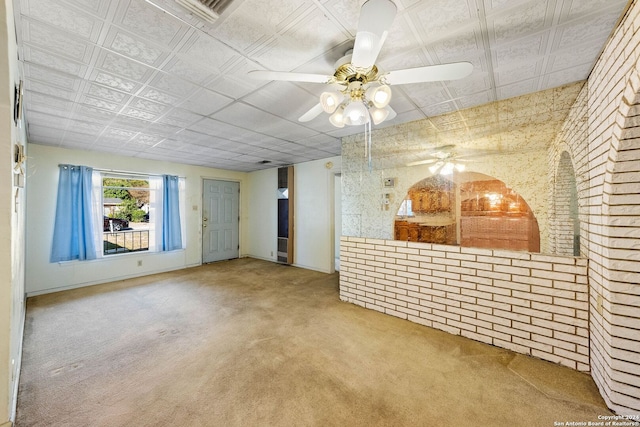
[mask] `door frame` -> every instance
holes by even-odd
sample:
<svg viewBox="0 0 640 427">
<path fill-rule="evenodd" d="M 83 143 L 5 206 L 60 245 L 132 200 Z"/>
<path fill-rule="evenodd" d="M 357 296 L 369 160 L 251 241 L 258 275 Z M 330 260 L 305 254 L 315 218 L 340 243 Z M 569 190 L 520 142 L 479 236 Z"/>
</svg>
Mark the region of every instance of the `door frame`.
<svg viewBox="0 0 640 427">
<path fill-rule="evenodd" d="M 217 177 L 201 176 L 200 183 L 200 192 L 198 224 L 199 229 L 198 234 L 199 238 L 200 264 L 204 265 L 204 248 L 203 231 L 204 191 L 205 187 L 204 182 L 206 180 L 210 180 L 230 182 L 238 183 L 239 187 L 238 210 L 238 242 L 239 246 L 238 253 L 238 258 L 242 258 L 246 255 L 243 254 L 242 223 L 242 204 L 243 180 L 224 177 Z"/>
</svg>

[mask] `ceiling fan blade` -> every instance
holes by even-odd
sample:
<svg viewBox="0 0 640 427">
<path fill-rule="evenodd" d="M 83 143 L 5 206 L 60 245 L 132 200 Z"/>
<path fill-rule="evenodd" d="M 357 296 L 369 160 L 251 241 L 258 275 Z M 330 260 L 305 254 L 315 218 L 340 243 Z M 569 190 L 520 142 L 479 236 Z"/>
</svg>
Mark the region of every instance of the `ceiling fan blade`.
<svg viewBox="0 0 640 427">
<path fill-rule="evenodd" d="M 299 82 L 322 83 L 329 83 L 333 78 L 333 76 L 327 75 L 302 73 L 282 72 L 263 70 L 255 70 L 249 72 L 247 75 L 255 79 L 264 80 L 273 80 L 284 81 Z"/>
<path fill-rule="evenodd" d="M 305 113 L 297 120 L 300 122 L 306 122 L 310 121 L 316 117 L 324 111 L 322 105 L 323 104 L 318 103 Z"/>
<path fill-rule="evenodd" d="M 395 4 L 390 0 L 368 0 L 363 4 L 361 8 L 358 26 L 351 62 L 354 67 L 368 69 L 374 65 L 379 53 L 391 27 L 397 11 Z"/>
<path fill-rule="evenodd" d="M 460 62 L 456 63 L 452 63 L 391 71 L 382 78 L 388 85 L 440 81 L 456 80 L 470 75 L 473 70 L 473 65 L 468 62 Z"/>
</svg>

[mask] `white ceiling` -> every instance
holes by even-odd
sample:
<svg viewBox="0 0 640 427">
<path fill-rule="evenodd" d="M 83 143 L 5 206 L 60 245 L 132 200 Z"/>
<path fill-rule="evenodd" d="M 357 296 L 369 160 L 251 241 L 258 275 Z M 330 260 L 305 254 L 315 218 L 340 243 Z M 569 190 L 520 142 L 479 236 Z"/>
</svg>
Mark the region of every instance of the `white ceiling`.
<svg viewBox="0 0 640 427">
<path fill-rule="evenodd" d="M 235 0 L 213 25 L 193 18 L 172 0 L 14 0 L 20 58 L 24 65 L 25 85 L 24 102 L 29 141 L 34 143 L 242 171 L 250 171 L 340 155 L 342 136 L 362 132 L 361 127 L 334 128 L 325 113 L 305 124 L 296 119 L 317 103 L 323 84 L 254 81 L 245 76 L 248 71 L 261 69 L 333 74 L 333 64 L 353 44 L 361 0 Z M 399 11 L 377 63 L 379 69 L 389 70 L 468 60 L 475 66 L 472 75 L 460 81 L 394 86 L 391 105 L 399 115 L 383 126 L 413 121 L 586 79 L 597 57 L 626 6 L 627 0 L 395 0 Z"/>
</svg>

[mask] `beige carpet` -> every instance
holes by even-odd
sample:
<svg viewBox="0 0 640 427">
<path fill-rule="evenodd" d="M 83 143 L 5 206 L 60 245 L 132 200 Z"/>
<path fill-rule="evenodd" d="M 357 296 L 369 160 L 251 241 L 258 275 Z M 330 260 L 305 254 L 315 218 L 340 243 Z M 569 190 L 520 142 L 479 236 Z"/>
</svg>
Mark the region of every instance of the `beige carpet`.
<svg viewBox="0 0 640 427">
<path fill-rule="evenodd" d="M 338 277 L 251 259 L 240 259 L 169 273 L 35 297 L 28 300 L 23 362 L 19 392 L 17 426 L 464 426 L 553 426 L 555 421 L 597 421 L 597 416 L 608 413 L 590 377 L 565 368 L 418 325 L 339 301 Z"/>
</svg>

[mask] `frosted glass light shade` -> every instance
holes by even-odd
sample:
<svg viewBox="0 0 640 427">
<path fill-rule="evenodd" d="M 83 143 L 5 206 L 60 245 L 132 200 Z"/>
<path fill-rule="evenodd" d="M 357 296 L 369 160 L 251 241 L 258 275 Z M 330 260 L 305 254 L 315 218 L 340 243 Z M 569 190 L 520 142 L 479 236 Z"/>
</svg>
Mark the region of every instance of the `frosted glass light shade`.
<svg viewBox="0 0 640 427">
<path fill-rule="evenodd" d="M 320 102 L 324 111 L 327 113 L 331 114 L 335 112 L 338 106 L 342 101 L 344 97 L 341 93 L 337 92 L 323 92 L 320 97 Z"/>
<path fill-rule="evenodd" d="M 341 128 L 343 128 L 345 124 L 344 121 L 344 117 L 343 113 L 345 108 L 341 106 L 331 115 L 329 119 L 330 123 L 336 127 Z"/>
<path fill-rule="evenodd" d="M 391 99 L 391 90 L 389 86 L 385 85 L 381 85 L 381 86 L 370 88 L 367 92 L 368 99 L 373 103 L 375 107 L 379 108 L 383 108 L 387 106 Z"/>
<path fill-rule="evenodd" d="M 382 122 L 388 117 L 389 113 L 389 111 L 383 108 L 372 108 L 368 111 L 370 112 L 373 123 L 377 125 L 378 124 Z"/>
<path fill-rule="evenodd" d="M 454 169 L 454 165 L 452 163 L 448 162 L 441 168 L 440 173 L 442 175 L 448 175 L 452 174 Z"/>
<path fill-rule="evenodd" d="M 353 101 L 345 107 L 344 114 L 344 123 L 348 125 L 361 125 L 367 123 L 369 120 L 369 115 L 368 111 L 366 107 L 363 102 L 357 101 Z"/>
</svg>

